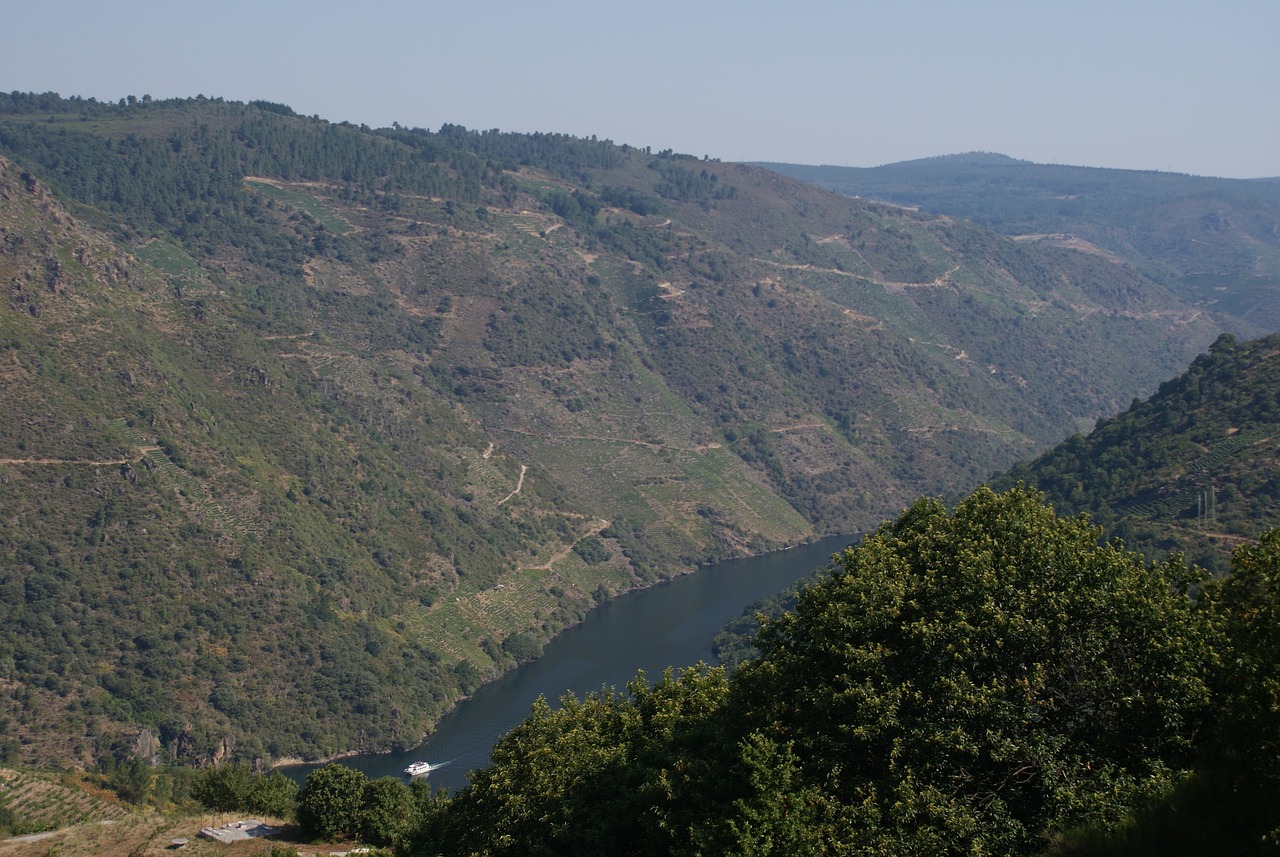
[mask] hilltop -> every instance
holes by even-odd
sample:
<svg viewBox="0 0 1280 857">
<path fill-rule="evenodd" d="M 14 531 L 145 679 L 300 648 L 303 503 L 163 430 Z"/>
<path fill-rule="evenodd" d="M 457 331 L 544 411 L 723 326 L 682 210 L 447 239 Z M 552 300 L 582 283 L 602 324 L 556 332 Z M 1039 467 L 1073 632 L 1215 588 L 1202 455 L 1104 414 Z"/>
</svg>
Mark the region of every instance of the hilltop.
<svg viewBox="0 0 1280 857">
<path fill-rule="evenodd" d="M 0 95 L 0 401 L 0 725 L 5 760 L 88 764 L 107 755 L 171 761 L 306 756 L 413 744 L 455 699 L 522 660 L 600 601 L 719 558 L 783 547 L 823 533 L 866 531 L 922 494 L 956 493 L 1112 413 L 1182 367 L 1220 332 L 1204 313 L 1130 267 L 1067 247 L 1020 244 L 964 221 L 844 198 L 762 169 L 560 135 L 362 127 L 299 116 L 285 105 L 200 98 L 111 104 L 56 95 Z"/>
</svg>

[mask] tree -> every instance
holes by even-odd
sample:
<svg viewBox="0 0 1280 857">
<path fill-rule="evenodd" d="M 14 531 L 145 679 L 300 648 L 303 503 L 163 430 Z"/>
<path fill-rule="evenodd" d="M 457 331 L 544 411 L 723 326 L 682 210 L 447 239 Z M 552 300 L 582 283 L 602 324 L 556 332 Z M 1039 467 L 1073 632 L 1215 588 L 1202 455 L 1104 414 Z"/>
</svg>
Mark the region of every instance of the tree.
<svg viewBox="0 0 1280 857">
<path fill-rule="evenodd" d="M 253 786 L 253 776 L 248 764 L 241 762 L 233 762 L 208 768 L 200 773 L 192 789 L 192 796 L 205 807 L 212 810 L 228 812 L 246 809 Z"/>
<path fill-rule="evenodd" d="M 742 744 L 742 762 L 745 767 L 752 794 L 735 802 L 733 814 L 727 824 L 729 840 L 725 853 L 748 855 L 786 854 L 790 855 L 823 853 L 828 850 L 824 841 L 825 824 L 821 815 L 828 808 L 829 800 L 817 787 L 798 787 L 799 763 L 790 746 L 780 748 L 774 741 L 754 732 Z"/>
<path fill-rule="evenodd" d="M 280 818 L 293 817 L 297 810 L 300 790 L 297 783 L 278 771 L 273 771 L 267 774 L 255 777 L 248 792 L 248 808 L 255 812 L 263 813 Z"/>
<path fill-rule="evenodd" d="M 1280 530 L 1271 530 L 1263 535 L 1256 544 L 1239 547 L 1233 554 L 1231 576 L 1216 582 L 1206 593 L 1206 599 L 1214 603 L 1228 641 L 1230 656 L 1226 658 L 1221 676 L 1228 713 L 1226 734 L 1220 736 L 1220 744 L 1233 750 L 1251 765 L 1268 772 L 1271 778 L 1280 778 Z"/>
<path fill-rule="evenodd" d="M 556 710 L 539 698 L 528 718 L 494 746 L 491 766 L 473 773 L 471 784 L 452 798 L 436 800 L 425 808 L 421 823 L 409 839 L 409 853 L 420 855 L 475 854 L 567 855 L 679 853 L 690 841 L 694 826 L 709 814 L 702 791 L 711 783 L 713 791 L 723 770 L 708 762 L 719 755 L 708 751 L 726 733 L 719 719 L 728 686 L 722 669 L 689 668 L 678 676 L 669 672 L 651 687 L 642 674 L 629 684 L 627 696 L 606 689 L 580 700 L 567 695 Z"/>
<path fill-rule="evenodd" d="M 358 838 L 360 831 L 364 794 L 367 778 L 363 773 L 342 765 L 331 763 L 309 773 L 299 794 L 297 816 L 304 833 L 310 837 L 326 840 Z"/>
<path fill-rule="evenodd" d="M 384 846 L 392 844 L 407 828 L 411 821 L 415 806 L 414 797 L 408 786 L 395 777 L 383 777 L 367 783 L 364 788 L 360 818 L 360 840 L 373 845 Z"/>
<path fill-rule="evenodd" d="M 111 761 L 103 766 L 110 786 L 123 800 L 140 806 L 146 799 L 150 791 L 154 772 L 149 764 L 133 757 Z"/>
<path fill-rule="evenodd" d="M 1057 857 L 1117 857 L 1132 854 L 1159 854 L 1175 857 L 1206 854 L 1273 854 L 1280 850 L 1280 529 L 1264 533 L 1255 544 L 1239 546 L 1232 554 L 1230 575 L 1207 583 L 1199 596 L 1199 608 L 1214 621 L 1216 657 L 1214 711 L 1195 772 L 1117 830 L 1099 830 L 1091 824 L 1065 837 L 1051 853 Z"/>
<path fill-rule="evenodd" d="M 838 838 L 867 854 L 1028 853 L 1051 831 L 1088 818 L 1114 824 L 1145 797 L 1160 791 L 1193 762 L 1195 739 L 1209 703 L 1207 629 L 1187 592 L 1191 579 L 1179 560 L 1153 565 L 1116 545 L 1097 545 L 1098 530 L 1083 519 L 1058 519 L 1037 494 L 1018 488 L 999 495 L 983 488 L 950 513 L 937 501 L 923 500 L 843 555 L 830 579 L 803 592 L 795 611 L 765 626 L 758 641 L 762 655 L 736 675 L 732 706 L 777 747 L 793 747 L 802 769 L 794 788 L 818 787 L 835 796 L 847 810 Z"/>
<path fill-rule="evenodd" d="M 625 813 L 609 810 L 623 785 L 627 756 L 627 737 L 635 715 L 617 694 L 601 692 L 580 700 L 566 696 L 555 710 L 539 697 L 530 716 L 493 748 L 491 766 L 474 773 L 471 785 L 452 801 L 441 825 L 431 825 L 416 837 L 419 844 L 433 846 L 418 853 L 519 853 L 542 854 L 595 853 L 611 850 L 617 840 L 604 841 L 602 830 L 613 831 L 629 823 Z"/>
<path fill-rule="evenodd" d="M 248 764 L 243 762 L 232 762 L 206 769 L 197 776 L 191 791 L 193 797 L 206 808 L 221 811 L 247 811 L 266 814 L 280 818 L 292 817 L 296 812 L 299 793 L 298 785 L 277 770 L 264 775 L 255 775 Z"/>
</svg>

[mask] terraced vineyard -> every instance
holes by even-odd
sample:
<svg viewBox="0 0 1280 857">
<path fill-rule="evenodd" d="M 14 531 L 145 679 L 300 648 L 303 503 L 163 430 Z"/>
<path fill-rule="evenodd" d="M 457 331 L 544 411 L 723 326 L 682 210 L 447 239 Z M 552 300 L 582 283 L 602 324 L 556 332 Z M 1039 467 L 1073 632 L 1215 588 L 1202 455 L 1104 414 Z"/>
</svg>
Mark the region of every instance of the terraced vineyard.
<svg viewBox="0 0 1280 857">
<path fill-rule="evenodd" d="M 1247 453 L 1252 446 L 1271 440 L 1277 436 L 1276 427 L 1256 427 L 1232 435 L 1211 445 L 1205 454 L 1186 466 L 1184 475 L 1177 480 L 1143 492 L 1122 507 L 1126 514 L 1156 520 L 1188 516 L 1192 509 L 1197 509 L 1198 498 L 1203 499 L 1207 493 L 1218 488 L 1223 466 L 1232 458 Z M 1208 508 L 1202 508 L 1199 513 L 1206 516 L 1210 514 Z"/>
<path fill-rule="evenodd" d="M 200 481 L 175 463 L 161 447 L 145 443 L 138 433 L 122 419 L 108 420 L 109 428 L 127 441 L 130 447 L 140 453 L 143 465 L 157 473 L 162 481 L 175 491 L 183 506 L 196 519 L 229 539 L 253 533 L 260 535 L 265 531 L 264 523 L 243 512 L 235 510 L 214 498 Z"/>
<path fill-rule="evenodd" d="M 120 821 L 133 814 L 133 809 L 105 793 L 94 794 L 82 787 L 65 785 L 56 775 L 43 774 L 0 768 L 0 805 L 12 812 L 17 820 L 17 832 L 30 833 L 91 822 Z"/>
<path fill-rule="evenodd" d="M 528 630 L 531 616 L 540 636 L 549 635 L 580 619 L 591 606 L 636 585 L 627 563 L 617 556 L 604 564 L 587 565 L 572 549 L 580 540 L 598 534 L 609 522 L 581 519 L 579 529 L 568 543 L 558 541 L 529 548 L 528 555 L 519 569 L 502 576 L 499 582 L 482 590 L 463 584 L 425 613 L 415 611 L 396 616 L 392 625 L 436 641 L 453 659 L 482 665 L 493 658 L 492 651 L 486 652 L 483 640 L 494 644 Z"/>
<path fill-rule="evenodd" d="M 340 235 L 346 234 L 354 230 L 354 226 L 338 214 L 332 207 L 313 196 L 270 180 L 246 178 L 245 184 L 266 196 L 305 211 L 326 227 L 330 231 Z"/>
</svg>

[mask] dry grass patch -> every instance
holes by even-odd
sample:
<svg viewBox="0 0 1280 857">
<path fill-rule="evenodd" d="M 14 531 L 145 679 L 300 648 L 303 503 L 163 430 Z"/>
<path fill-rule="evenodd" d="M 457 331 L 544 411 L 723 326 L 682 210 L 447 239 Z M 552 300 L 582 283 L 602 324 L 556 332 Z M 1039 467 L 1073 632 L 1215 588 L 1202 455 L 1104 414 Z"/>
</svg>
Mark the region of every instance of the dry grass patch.
<svg viewBox="0 0 1280 857">
<path fill-rule="evenodd" d="M 60 829 L 49 834 L 0 840 L 0 857 L 44 857 L 55 854 L 61 857 L 154 857 L 167 854 L 180 853 L 189 857 L 246 857 L 265 853 L 274 844 L 297 849 L 300 855 L 326 854 L 349 849 L 344 847 L 307 844 L 301 837 L 299 828 L 279 820 L 263 818 L 270 824 L 284 826 L 284 831 L 277 837 L 224 844 L 198 837 L 203 827 L 217 826 L 244 819 L 244 814 L 206 814 L 169 817 L 156 813 L 136 815 L 114 823 L 90 822 Z M 188 844 L 179 852 L 170 847 L 175 839 L 188 839 Z"/>
</svg>

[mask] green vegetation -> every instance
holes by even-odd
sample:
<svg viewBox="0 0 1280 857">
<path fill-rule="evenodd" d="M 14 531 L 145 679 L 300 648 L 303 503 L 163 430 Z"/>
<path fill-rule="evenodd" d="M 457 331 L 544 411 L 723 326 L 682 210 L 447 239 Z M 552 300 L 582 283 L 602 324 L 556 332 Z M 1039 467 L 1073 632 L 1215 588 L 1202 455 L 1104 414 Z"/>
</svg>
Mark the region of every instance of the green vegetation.
<svg viewBox="0 0 1280 857">
<path fill-rule="evenodd" d="M 954 494 L 1146 393 L 1212 341 L 1217 327 L 1134 271 L 1101 260 L 1013 244 L 975 226 L 852 201 L 752 168 L 561 135 L 362 127 L 300 116 L 281 104 L 202 98 L 119 102 L 9 92 L 0 102 L 0 432 L 0 751 L 10 761 L 111 767 L 123 790 L 140 791 L 138 762 L 204 765 L 216 758 L 256 762 L 412 745 L 457 698 L 524 659 L 602 600 L 715 559 L 790 545 L 819 533 L 867 530 L 921 494 Z"/>
<path fill-rule="evenodd" d="M 742 669 L 743 700 L 766 735 L 810 763 L 808 781 L 839 797 L 847 824 L 879 827 L 862 848 L 896 853 L 1030 852 L 1044 833 L 1089 818 L 1113 822 L 1189 765 L 1196 733 L 1208 709 L 1209 640 L 1188 599 L 1179 564 L 1151 565 L 1118 549 L 1095 546 L 1097 531 L 1082 521 L 1057 518 L 1032 495 L 1016 492 L 1000 496 L 979 492 L 949 514 L 936 503 L 920 502 L 850 552 L 830 579 L 803 594 L 794 613 L 766 626 L 758 642 L 762 656 Z"/>
<path fill-rule="evenodd" d="M 361 772 L 336 764 L 331 764 L 310 773 L 299 795 L 298 820 L 308 835 L 327 840 L 354 838 L 359 835 L 364 793 L 368 785 L 367 779 Z"/>
<path fill-rule="evenodd" d="M 240 811 L 262 814 L 278 818 L 291 818 L 296 814 L 299 801 L 299 789 L 296 783 L 277 771 L 262 776 L 255 774 L 246 762 L 226 764 L 204 769 L 193 784 L 191 791 L 192 798 L 210 810 L 229 812 Z"/>
<path fill-rule="evenodd" d="M 402 840 L 413 820 L 430 802 L 430 788 L 420 781 L 408 786 L 393 776 L 369 781 L 364 774 L 338 764 L 329 764 L 311 772 L 297 797 L 296 813 L 304 835 L 312 839 L 357 841 L 376 846 L 387 846 Z"/>
<path fill-rule="evenodd" d="M 1111 534 L 1153 554 L 1178 550 L 1209 569 L 1225 570 L 1233 546 L 1280 524 L 1280 477 L 1277 468 L 1280 445 L 1280 335 L 1241 343 L 1225 334 L 1182 375 L 1165 382 L 1147 401 L 1136 401 L 1126 412 L 1100 422 L 1087 437 L 1078 434 L 1039 458 L 1017 466 L 994 483 L 999 486 L 1021 481 L 1043 490 L 1057 509 L 1088 513 Z"/>
</svg>

